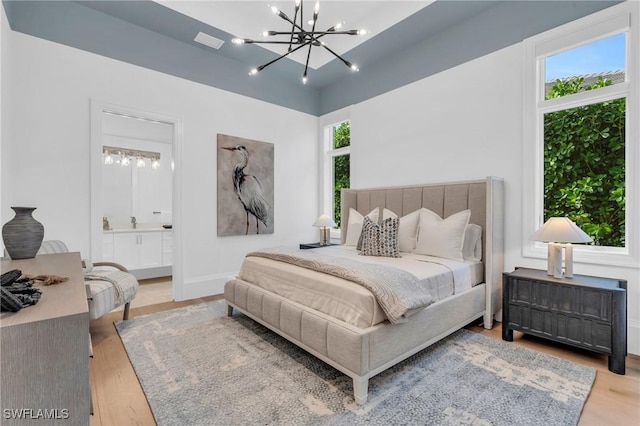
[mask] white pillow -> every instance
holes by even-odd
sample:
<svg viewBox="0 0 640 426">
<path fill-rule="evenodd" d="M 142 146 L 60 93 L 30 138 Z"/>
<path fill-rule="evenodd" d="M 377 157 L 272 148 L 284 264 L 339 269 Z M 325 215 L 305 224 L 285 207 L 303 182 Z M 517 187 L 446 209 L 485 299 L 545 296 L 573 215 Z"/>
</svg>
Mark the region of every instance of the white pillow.
<svg viewBox="0 0 640 426">
<path fill-rule="evenodd" d="M 416 241 L 420 216 L 420 209 L 419 209 L 400 218 L 398 234 L 399 250 L 402 252 L 413 252 L 416 247 Z"/>
<path fill-rule="evenodd" d="M 345 245 L 350 246 L 356 246 L 361 234 L 364 216 L 354 209 L 350 207 L 349 213 L 348 226 L 347 231 L 347 235 L 345 241 Z M 377 223 L 379 215 L 379 208 L 376 207 L 366 216 L 370 218 L 372 222 Z"/>
<path fill-rule="evenodd" d="M 398 218 L 397 214 L 396 214 L 392 211 L 385 208 L 383 208 L 383 216 L 382 220 L 384 221 L 385 219 L 392 218 Z"/>
<path fill-rule="evenodd" d="M 456 260 L 464 260 L 462 252 L 465 228 L 468 224 L 470 216 L 470 210 L 464 210 L 450 216 L 443 220 L 439 215 L 427 209 L 420 210 L 419 230 L 415 252 L 421 254 L 434 256 Z"/>
<path fill-rule="evenodd" d="M 462 251 L 464 260 L 481 261 L 482 257 L 482 227 L 476 224 L 468 224 L 465 229 L 463 245 Z"/>
</svg>

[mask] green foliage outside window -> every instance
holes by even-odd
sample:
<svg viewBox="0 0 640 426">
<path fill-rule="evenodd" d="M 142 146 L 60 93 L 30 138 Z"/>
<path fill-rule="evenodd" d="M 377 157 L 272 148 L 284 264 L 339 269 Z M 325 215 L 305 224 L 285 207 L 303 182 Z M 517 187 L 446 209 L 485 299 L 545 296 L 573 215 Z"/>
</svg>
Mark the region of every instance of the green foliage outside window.
<svg viewBox="0 0 640 426">
<path fill-rule="evenodd" d="M 567 216 L 593 238 L 595 246 L 625 247 L 625 99 L 621 98 L 546 114 L 544 118 L 544 217 Z M 546 100 L 611 85 L 611 81 L 602 78 L 597 82 L 585 86 L 583 77 L 569 80 L 558 80 L 547 94 Z"/>
<path fill-rule="evenodd" d="M 335 156 L 333 160 L 334 182 L 334 219 L 339 229 L 340 227 L 341 212 L 340 207 L 340 196 L 341 188 L 350 188 L 350 155 Z M 346 121 L 333 128 L 333 149 L 336 149 L 350 146 L 350 122 Z"/>
</svg>

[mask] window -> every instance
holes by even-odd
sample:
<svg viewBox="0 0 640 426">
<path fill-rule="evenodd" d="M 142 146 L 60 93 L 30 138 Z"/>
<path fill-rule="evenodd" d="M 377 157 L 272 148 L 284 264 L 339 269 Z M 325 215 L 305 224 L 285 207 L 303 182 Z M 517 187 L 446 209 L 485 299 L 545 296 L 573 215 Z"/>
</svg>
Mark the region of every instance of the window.
<svg viewBox="0 0 640 426">
<path fill-rule="evenodd" d="M 345 121 L 331 127 L 331 149 L 326 153 L 330 159 L 332 167 L 332 178 L 331 185 L 333 197 L 331 212 L 332 210 L 334 220 L 337 224 L 337 228 L 340 228 L 341 215 L 340 204 L 341 188 L 350 188 L 350 121 Z"/>
<path fill-rule="evenodd" d="M 567 216 L 593 238 L 593 245 L 576 247 L 576 260 L 596 263 L 631 265 L 638 262 L 639 256 L 637 175 L 638 171 L 638 86 L 637 5 L 622 4 L 550 31 L 526 41 L 524 153 L 523 159 L 524 213 L 523 239 L 525 256 L 545 257 L 544 245 L 530 241 L 530 236 L 544 221 L 554 216 Z"/>
</svg>

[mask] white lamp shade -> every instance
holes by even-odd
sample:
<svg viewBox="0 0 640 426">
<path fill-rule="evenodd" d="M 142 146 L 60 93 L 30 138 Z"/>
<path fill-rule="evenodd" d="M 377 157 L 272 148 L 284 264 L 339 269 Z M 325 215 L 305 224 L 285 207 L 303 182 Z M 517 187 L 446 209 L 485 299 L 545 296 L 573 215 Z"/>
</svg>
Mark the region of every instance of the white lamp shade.
<svg viewBox="0 0 640 426">
<path fill-rule="evenodd" d="M 322 214 L 314 223 L 313 226 L 316 227 L 333 227 L 337 226 L 335 222 L 326 214 Z"/>
<path fill-rule="evenodd" d="M 532 236 L 532 240 L 544 242 L 571 243 L 587 243 L 593 240 L 572 221 L 565 217 L 552 217 L 541 226 Z"/>
</svg>

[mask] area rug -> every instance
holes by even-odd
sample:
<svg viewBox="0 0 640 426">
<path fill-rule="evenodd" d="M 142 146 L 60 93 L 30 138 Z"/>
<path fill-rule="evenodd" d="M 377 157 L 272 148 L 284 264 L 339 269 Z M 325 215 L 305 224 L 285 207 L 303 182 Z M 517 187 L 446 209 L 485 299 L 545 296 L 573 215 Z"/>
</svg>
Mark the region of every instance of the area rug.
<svg viewBox="0 0 640 426">
<path fill-rule="evenodd" d="M 536 425 L 565 425 L 576 424 L 595 377 L 596 370 L 463 329 L 369 380 L 369 402 L 359 407 L 353 401 L 351 379 L 242 314 L 227 317 L 224 301 L 216 301 L 138 317 L 115 323 L 158 425 L 405 425 L 409 424 Z"/>
</svg>

